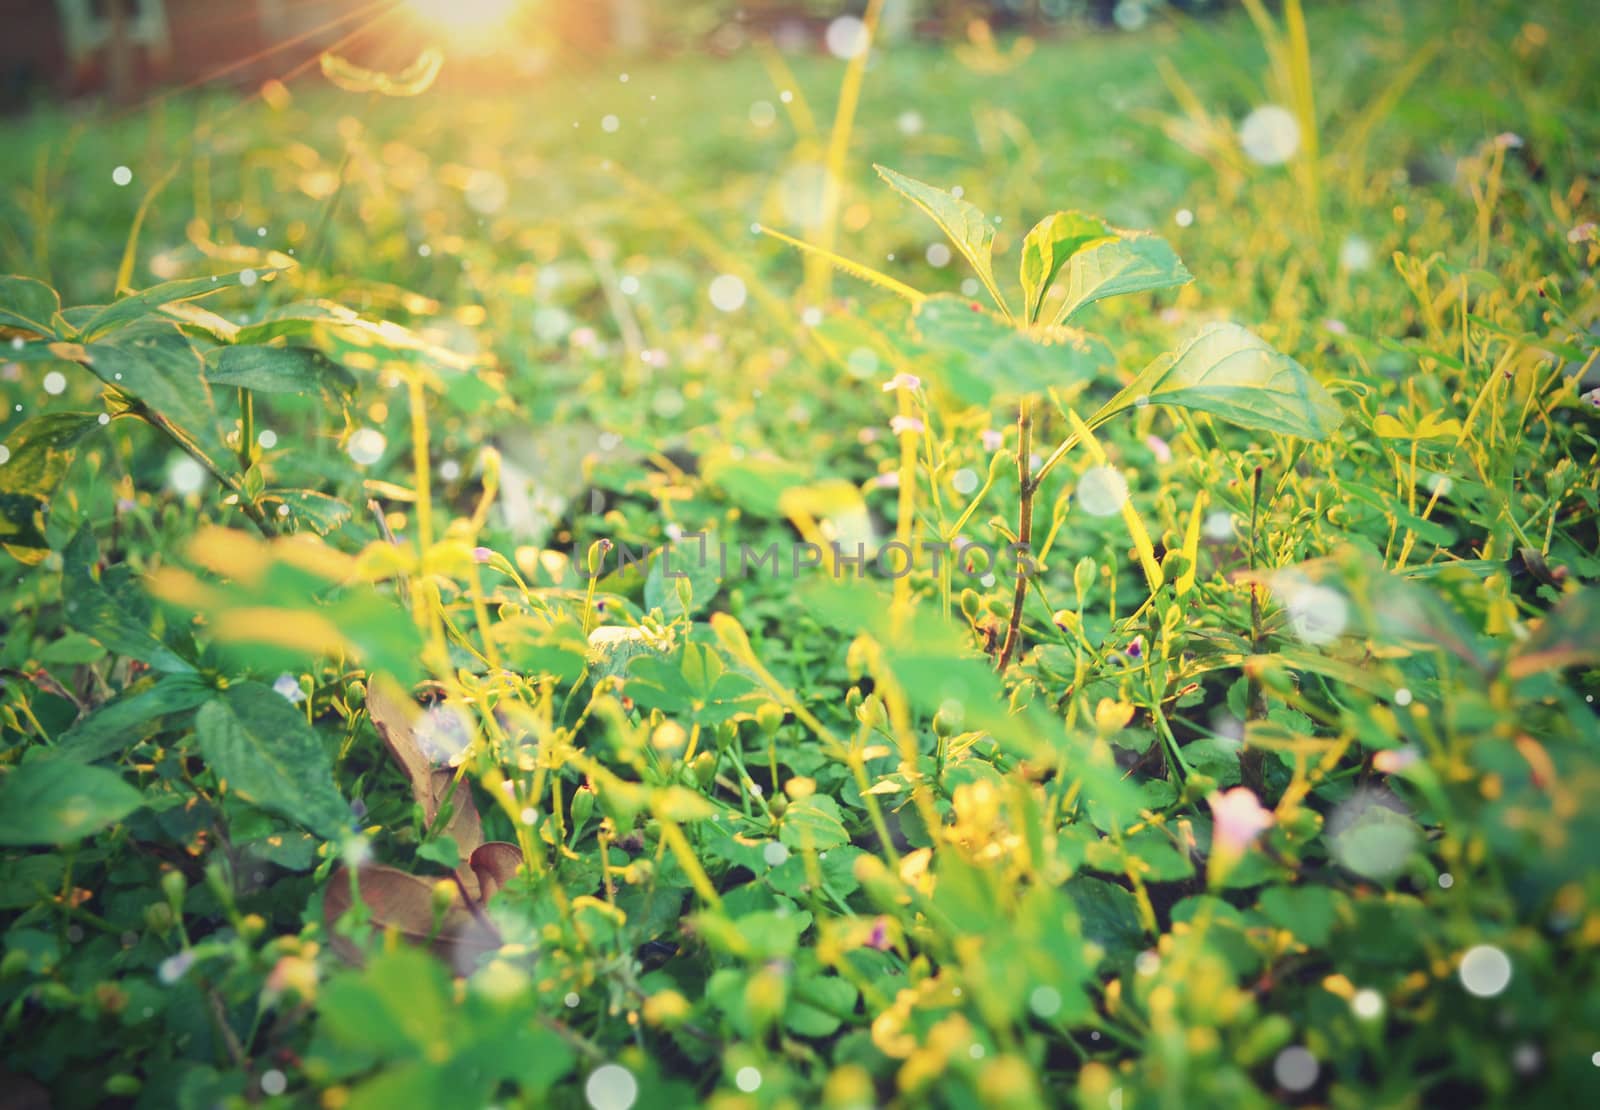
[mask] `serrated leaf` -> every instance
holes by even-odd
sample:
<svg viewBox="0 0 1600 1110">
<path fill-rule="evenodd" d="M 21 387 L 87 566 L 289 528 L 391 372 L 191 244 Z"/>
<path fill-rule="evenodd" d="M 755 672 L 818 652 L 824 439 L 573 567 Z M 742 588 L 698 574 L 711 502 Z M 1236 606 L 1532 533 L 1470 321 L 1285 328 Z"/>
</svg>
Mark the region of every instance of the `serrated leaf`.
<svg viewBox="0 0 1600 1110">
<path fill-rule="evenodd" d="M 1081 385 L 1112 364 L 1112 354 L 1103 342 L 1078 330 L 1050 325 L 1020 329 L 966 299 L 942 294 L 926 300 L 912 315 L 912 329 L 929 353 L 917 368 L 965 403 L 987 407 L 999 400 Z"/>
<path fill-rule="evenodd" d="M 1037 319 L 1045 295 L 1062 267 L 1079 252 L 1100 240 L 1115 236 L 1115 232 L 1099 219 L 1079 212 L 1057 212 L 1043 219 L 1029 232 L 1024 241 L 1020 266 L 1020 274 L 1024 296 L 1023 322 L 1032 323 Z"/>
<path fill-rule="evenodd" d="M 48 285 L 35 279 L 14 275 L 0 275 L 0 325 L 34 333 L 42 337 L 54 337 L 56 333 L 53 321 L 61 309 L 59 295 Z"/>
<path fill-rule="evenodd" d="M 353 518 L 354 510 L 347 502 L 314 490 L 268 489 L 261 494 L 260 501 L 264 508 L 277 513 L 279 505 L 288 507 L 286 519 L 297 526 L 321 536 L 326 536 Z"/>
<path fill-rule="evenodd" d="M 0 845 L 56 845 L 74 842 L 123 819 L 143 804 L 141 794 L 113 771 L 59 760 L 42 759 L 24 763 L 8 772 L 0 786 Z"/>
<path fill-rule="evenodd" d="M 226 454 L 210 389 L 204 377 L 204 362 L 190 340 L 173 324 L 153 324 L 126 331 L 113 343 L 94 343 L 73 354 L 101 380 L 142 403 L 186 449 L 207 459 L 214 469 Z"/>
<path fill-rule="evenodd" d="M 356 381 L 349 372 L 317 351 L 300 347 L 232 346 L 218 349 L 207 356 L 208 369 L 205 375 L 211 384 L 249 389 L 257 392 L 298 394 L 327 393 L 342 395 L 355 391 Z"/>
<path fill-rule="evenodd" d="M 98 306 L 92 309 L 75 309 L 69 311 L 91 313 L 80 326 L 86 341 L 92 342 L 115 330 L 158 313 L 164 306 L 199 299 L 227 289 L 244 285 L 244 274 L 252 274 L 251 281 L 272 276 L 276 271 L 248 271 L 170 281 L 120 299 L 108 306 Z"/>
<path fill-rule="evenodd" d="M 919 207 L 937 223 L 958 250 L 969 262 L 1000 310 L 1009 317 L 1009 310 L 994 278 L 992 255 L 995 232 L 993 226 L 980 209 L 946 191 L 896 172 L 878 164 L 875 169 L 884 181 Z"/>
<path fill-rule="evenodd" d="M 34 565 L 48 555 L 49 545 L 43 534 L 43 524 L 50 500 L 71 464 L 78 440 L 98 425 L 96 415 L 80 413 L 50 413 L 28 419 L 6 436 L 9 458 L 0 467 L 0 541 L 17 560 Z"/>
<path fill-rule="evenodd" d="M 100 557 L 92 530 L 86 524 L 77 532 L 64 551 L 63 580 L 63 604 L 67 623 L 71 628 L 89 635 L 111 651 L 145 662 L 158 671 L 192 674 L 196 668 L 160 639 L 152 629 L 152 618 L 138 601 L 115 593 L 94 576 L 93 569 Z"/>
<path fill-rule="evenodd" d="M 1053 314 L 1052 323 L 1062 323 L 1089 304 L 1114 296 L 1139 292 L 1148 292 L 1187 284 L 1193 278 L 1171 247 L 1160 237 L 1148 233 L 1120 231 L 1116 238 L 1085 246 L 1071 257 L 1060 280 L 1065 296 Z"/>
<path fill-rule="evenodd" d="M 174 674 L 163 677 L 147 688 L 124 694 L 101 706 L 90 715 L 74 724 L 59 740 L 52 752 L 53 757 L 82 763 L 90 763 L 129 748 L 141 738 L 144 726 L 163 717 L 187 712 L 205 703 L 214 692 L 197 675 Z"/>
<path fill-rule="evenodd" d="M 1157 359 L 1095 418 L 1095 423 L 1148 397 L 1148 402 L 1205 412 L 1241 427 L 1316 440 L 1328 438 L 1343 418 L 1337 402 L 1303 366 L 1242 327 L 1229 323 L 1210 325 L 1175 353 Z"/>
<path fill-rule="evenodd" d="M 722 580 L 719 566 L 713 554 L 718 548 L 715 534 L 688 538 L 663 548 L 653 559 L 644 586 L 644 605 L 647 610 L 659 609 L 669 620 L 695 615 L 705 609 L 720 590 Z M 679 595 L 680 584 L 687 584 L 690 592 L 687 607 Z"/>
<path fill-rule="evenodd" d="M 832 798 L 825 795 L 813 795 L 791 803 L 780 821 L 779 840 L 790 848 L 825 851 L 847 844 L 850 838 L 838 805 Z"/>
<path fill-rule="evenodd" d="M 327 753 L 299 710 L 271 688 L 250 681 L 234 685 L 201 708 L 196 719 L 196 737 L 201 751 L 212 771 L 228 783 L 229 789 L 257 806 L 295 821 L 324 838 L 338 837 L 348 822 L 349 811 L 334 782 Z"/>
</svg>

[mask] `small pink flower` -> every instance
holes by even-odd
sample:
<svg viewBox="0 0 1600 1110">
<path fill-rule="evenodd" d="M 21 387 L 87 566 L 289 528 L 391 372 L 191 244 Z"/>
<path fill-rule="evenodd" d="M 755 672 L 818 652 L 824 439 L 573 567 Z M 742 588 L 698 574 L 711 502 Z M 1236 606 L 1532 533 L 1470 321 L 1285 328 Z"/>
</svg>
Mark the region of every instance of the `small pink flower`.
<svg viewBox="0 0 1600 1110">
<path fill-rule="evenodd" d="M 1144 642 L 1142 636 L 1138 636 L 1127 646 L 1126 653 L 1131 657 L 1137 659 L 1142 658 L 1143 654 Z"/>
<path fill-rule="evenodd" d="M 869 483 L 873 488 L 896 490 L 900 487 L 900 475 L 898 471 L 888 471 L 875 476 Z"/>
<path fill-rule="evenodd" d="M 1566 237 L 1569 243 L 1575 244 L 1585 240 L 1594 240 L 1597 236 L 1597 224 L 1591 221 L 1578 224 L 1569 230 Z"/>
<path fill-rule="evenodd" d="M 921 388 L 921 381 L 916 375 L 905 373 L 898 373 L 882 386 L 882 390 L 886 393 L 902 390 L 914 391 Z"/>
<path fill-rule="evenodd" d="M 473 549 L 473 557 L 476 563 L 483 564 L 488 563 L 494 554 L 492 550 L 486 547 L 480 546 Z"/>
<path fill-rule="evenodd" d="M 1379 751 L 1373 755 L 1372 764 L 1375 770 L 1385 774 L 1394 774 L 1405 770 L 1418 762 L 1420 758 L 1418 751 L 1410 746 L 1396 749 Z"/>
<path fill-rule="evenodd" d="M 878 429 L 869 427 L 863 427 L 858 432 L 858 442 L 864 445 L 875 442 L 880 434 Z"/>
<path fill-rule="evenodd" d="M 1158 463 L 1163 465 L 1171 462 L 1173 457 L 1171 449 L 1165 440 L 1153 434 L 1147 437 L 1145 442 L 1154 455 Z"/>
<path fill-rule="evenodd" d="M 1495 143 L 1500 146 L 1507 149 L 1519 149 L 1525 145 L 1522 137 L 1514 132 L 1506 131 L 1496 136 Z"/>
<path fill-rule="evenodd" d="M 1262 806 L 1253 791 L 1241 786 L 1210 795 L 1208 801 L 1212 809 L 1214 824 L 1213 848 L 1237 854 L 1244 851 L 1275 822 L 1274 814 Z"/>
<path fill-rule="evenodd" d="M 1600 388 L 1596 388 L 1582 395 L 1580 399 L 1587 402 L 1596 408 L 1600 408 Z"/>
<path fill-rule="evenodd" d="M 880 916 L 876 920 L 866 941 L 867 946 L 884 952 L 892 946 L 888 936 L 887 918 Z"/>
<path fill-rule="evenodd" d="M 1342 336 L 1348 334 L 1349 330 L 1348 326 L 1344 321 L 1334 318 L 1326 318 L 1323 322 L 1324 326 L 1330 333 Z"/>
<path fill-rule="evenodd" d="M 993 429 L 987 429 L 982 432 L 981 439 L 984 449 L 991 453 L 999 450 L 1003 444 L 1004 437 L 1001 431 Z"/>
<path fill-rule="evenodd" d="M 890 425 L 891 431 L 896 435 L 908 433 L 913 434 L 921 434 L 924 430 L 924 423 L 918 418 L 897 415 L 891 418 Z"/>
</svg>

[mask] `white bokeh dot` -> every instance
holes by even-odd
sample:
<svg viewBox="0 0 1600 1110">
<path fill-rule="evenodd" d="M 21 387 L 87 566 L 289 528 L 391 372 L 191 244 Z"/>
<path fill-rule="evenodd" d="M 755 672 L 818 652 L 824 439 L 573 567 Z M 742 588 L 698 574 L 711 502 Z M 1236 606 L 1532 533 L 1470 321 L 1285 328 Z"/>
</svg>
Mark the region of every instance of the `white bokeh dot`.
<svg viewBox="0 0 1600 1110">
<path fill-rule="evenodd" d="M 963 468 L 955 472 L 951 479 L 953 488 L 959 493 L 965 495 L 970 495 L 979 488 L 980 480 L 978 474 L 970 468 Z"/>
<path fill-rule="evenodd" d="M 1239 125 L 1239 141 L 1247 156 L 1261 165 L 1280 165 L 1293 157 L 1300 145 L 1300 127 L 1293 114 L 1279 105 L 1264 105 L 1250 112 Z"/>
<path fill-rule="evenodd" d="M 58 371 L 51 371 L 44 376 L 43 387 L 46 393 L 52 396 L 57 396 L 64 392 L 67 386 L 67 380 L 64 374 Z"/>
<path fill-rule="evenodd" d="M 1292 589 L 1286 604 L 1291 631 L 1302 641 L 1315 645 L 1330 643 L 1343 633 L 1349 618 L 1349 604 L 1343 594 L 1331 588 L 1313 584 L 1308 584 Z"/>
<path fill-rule="evenodd" d="M 1280 1086 L 1291 1092 L 1305 1091 L 1315 1084 L 1320 1067 L 1315 1056 L 1303 1046 L 1290 1046 L 1278 1053 L 1273 1065 L 1274 1077 Z"/>
<path fill-rule="evenodd" d="M 585 1096 L 593 1110 L 629 1110 L 637 1098 L 639 1089 L 637 1080 L 627 1068 L 616 1064 L 605 1064 L 591 1072 L 585 1084 Z"/>
<path fill-rule="evenodd" d="M 1055 988 L 1048 986 L 1038 986 L 1029 994 L 1029 1008 L 1037 1016 L 1044 1019 L 1050 1019 L 1059 1014 L 1062 1008 L 1062 998 L 1059 992 Z"/>
<path fill-rule="evenodd" d="M 124 165 L 119 165 L 112 172 L 112 182 L 119 187 L 125 187 L 131 184 L 133 178 L 133 174 L 130 168 Z"/>
<path fill-rule="evenodd" d="M 828 51 L 836 57 L 842 59 L 853 59 L 867 49 L 870 39 L 865 23 L 857 17 L 848 15 L 836 18 L 827 26 L 825 40 Z"/>
<path fill-rule="evenodd" d="M 275 447 L 278 441 L 278 436 L 272 429 L 264 429 L 257 435 L 257 442 L 261 448 L 269 450 Z"/>
<path fill-rule="evenodd" d="M 733 312 L 742 308 L 747 300 L 747 289 L 743 280 L 735 274 L 721 274 L 710 283 L 709 293 L 713 306 L 723 312 Z"/>
<path fill-rule="evenodd" d="M 1381 993 L 1368 987 L 1357 991 L 1352 997 L 1351 1002 L 1352 1009 L 1356 1016 L 1364 1020 L 1374 1020 L 1382 1014 L 1384 1007 L 1384 1003 Z"/>
<path fill-rule="evenodd" d="M 739 1090 L 746 1093 L 753 1093 L 761 1087 L 762 1078 L 758 1068 L 747 1066 L 739 1069 L 735 1076 L 735 1083 Z"/>
<path fill-rule="evenodd" d="M 928 246 L 925 257 L 928 263 L 937 268 L 942 268 L 948 265 L 952 260 L 952 251 L 945 243 L 937 242 Z"/>
<path fill-rule="evenodd" d="M 787 846 L 778 841 L 771 841 L 764 846 L 762 852 L 763 858 L 770 867 L 777 867 L 789 860 L 790 852 Z"/>
<path fill-rule="evenodd" d="M 260 1087 L 263 1093 L 272 1097 L 283 1094 L 287 1087 L 287 1079 L 284 1073 L 277 1069 L 270 1069 L 262 1074 L 260 1081 Z"/>
<path fill-rule="evenodd" d="M 1512 966 L 1509 958 L 1504 951 L 1492 945 L 1477 945 L 1467 950 L 1462 957 L 1458 970 L 1460 980 L 1465 989 L 1475 996 L 1485 998 L 1495 997 L 1505 990 L 1512 978 Z"/>
<path fill-rule="evenodd" d="M 170 487 L 181 495 L 189 495 L 199 492 L 205 481 L 206 473 L 201 464 L 191 458 L 184 457 L 175 461 L 169 469 L 168 480 Z"/>
<path fill-rule="evenodd" d="M 601 126 L 604 131 L 608 133 L 614 133 L 618 131 L 622 125 L 619 117 L 613 114 L 608 114 L 601 119 Z"/>
<path fill-rule="evenodd" d="M 1128 498 L 1128 484 L 1119 470 L 1109 466 L 1095 466 L 1084 472 L 1077 487 L 1077 503 L 1084 511 L 1096 516 L 1111 516 L 1121 511 Z"/>
<path fill-rule="evenodd" d="M 375 428 L 363 427 L 352 434 L 346 448 L 348 454 L 357 464 L 365 466 L 374 464 L 382 457 L 387 445 L 385 436 Z"/>
</svg>

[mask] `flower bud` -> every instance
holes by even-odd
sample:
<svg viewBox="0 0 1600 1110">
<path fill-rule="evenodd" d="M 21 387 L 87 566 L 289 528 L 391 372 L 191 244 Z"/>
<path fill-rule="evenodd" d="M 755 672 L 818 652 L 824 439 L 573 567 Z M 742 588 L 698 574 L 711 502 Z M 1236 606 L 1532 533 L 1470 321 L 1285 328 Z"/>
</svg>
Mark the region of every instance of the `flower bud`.
<svg viewBox="0 0 1600 1110">
<path fill-rule="evenodd" d="M 595 806 L 595 792 L 587 785 L 580 785 L 574 793 L 571 803 L 571 817 L 574 830 L 581 829 L 593 813 Z"/>
<path fill-rule="evenodd" d="M 763 736 L 770 737 L 776 733 L 783 723 L 786 715 L 784 709 L 774 702 L 766 702 L 756 710 L 756 719 Z"/>
</svg>

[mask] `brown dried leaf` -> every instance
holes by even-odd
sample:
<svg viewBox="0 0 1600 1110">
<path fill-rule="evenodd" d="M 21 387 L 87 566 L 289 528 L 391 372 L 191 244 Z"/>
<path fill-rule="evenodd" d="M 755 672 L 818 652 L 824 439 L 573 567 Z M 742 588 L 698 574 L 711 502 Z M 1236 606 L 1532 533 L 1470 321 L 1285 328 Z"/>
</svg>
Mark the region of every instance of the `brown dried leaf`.
<svg viewBox="0 0 1600 1110">
<path fill-rule="evenodd" d="M 359 896 L 376 928 L 395 931 L 410 944 L 430 944 L 431 952 L 459 968 L 472 966 L 477 956 L 496 947 L 499 940 L 491 928 L 473 914 L 458 891 L 444 914 L 438 933 L 434 933 L 433 893 L 436 881 L 381 865 L 368 865 L 358 869 Z M 331 947 L 348 962 L 361 963 L 363 953 L 334 929 L 337 922 L 354 907 L 348 869 L 341 866 L 331 874 L 324 898 L 323 916 Z"/>
<path fill-rule="evenodd" d="M 503 886 L 512 879 L 523 863 L 522 850 L 515 844 L 497 841 L 484 843 L 471 854 L 469 864 L 476 877 L 481 893 L 481 900 L 487 902 Z"/>
<path fill-rule="evenodd" d="M 454 771 L 436 767 L 423 751 L 415 736 L 415 722 L 420 714 L 414 701 L 394 684 L 383 679 L 369 682 L 366 705 L 373 724 L 392 756 L 407 776 L 415 799 L 423 808 L 425 821 L 431 825 L 448 796 L 452 809 L 451 816 L 441 832 L 453 838 L 462 857 L 467 859 L 484 842 L 481 819 L 468 786 L 464 781 L 451 792 Z"/>
</svg>

